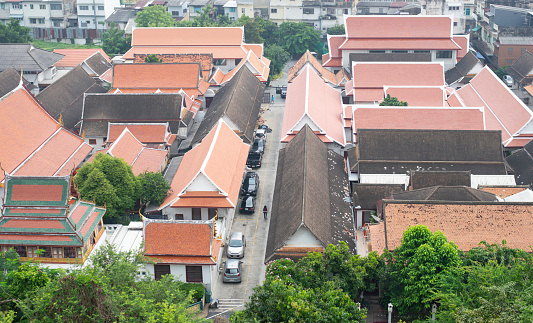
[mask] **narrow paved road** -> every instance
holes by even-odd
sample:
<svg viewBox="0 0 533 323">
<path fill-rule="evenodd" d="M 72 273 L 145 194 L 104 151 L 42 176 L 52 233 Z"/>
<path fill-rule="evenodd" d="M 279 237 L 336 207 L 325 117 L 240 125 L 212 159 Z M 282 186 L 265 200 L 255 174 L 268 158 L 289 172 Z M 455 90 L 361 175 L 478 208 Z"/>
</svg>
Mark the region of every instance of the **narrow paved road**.
<svg viewBox="0 0 533 323">
<path fill-rule="evenodd" d="M 209 317 L 218 312 L 234 309 L 243 310 L 243 305 L 253 293 L 253 288 L 262 283 L 265 275 L 264 257 L 269 225 L 271 205 L 273 196 L 275 181 L 282 123 L 285 99 L 281 99 L 280 94 L 275 94 L 275 87 L 265 89 L 275 96 L 275 104 L 263 104 L 261 117 L 272 130 L 267 136 L 265 151 L 262 162 L 262 167 L 254 170 L 259 174 L 260 185 L 256 201 L 256 211 L 253 215 L 239 214 L 237 209 L 232 226 L 231 232 L 239 231 L 244 233 L 247 240 L 247 244 L 243 261 L 242 283 L 222 283 L 222 272 L 218 275 L 213 287 L 213 298 L 219 299 L 219 309 L 210 311 Z M 269 212 L 269 217 L 265 220 L 262 213 L 263 205 L 267 205 Z M 283 78 L 275 83 L 286 84 L 286 71 Z M 223 262 L 227 259 L 224 252 Z"/>
</svg>

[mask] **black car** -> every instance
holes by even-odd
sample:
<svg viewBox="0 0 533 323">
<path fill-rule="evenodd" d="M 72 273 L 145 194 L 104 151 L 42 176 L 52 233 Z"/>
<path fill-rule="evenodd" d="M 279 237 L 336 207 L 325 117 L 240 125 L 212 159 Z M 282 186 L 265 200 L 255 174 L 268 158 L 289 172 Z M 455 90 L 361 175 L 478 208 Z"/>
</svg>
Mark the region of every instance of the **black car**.
<svg viewBox="0 0 533 323">
<path fill-rule="evenodd" d="M 259 185 L 259 177 L 257 173 L 255 172 L 247 172 L 247 173 L 243 182 L 241 190 L 241 195 L 246 196 L 250 195 L 252 196 L 256 196 L 257 194 L 258 189 Z"/>
<path fill-rule="evenodd" d="M 259 154 L 263 154 L 265 146 L 265 140 L 262 138 L 256 138 L 250 150 L 250 152 L 258 153 Z"/>
<path fill-rule="evenodd" d="M 261 167 L 262 158 L 262 154 L 256 153 L 254 152 L 250 152 L 247 159 L 246 164 L 248 167 L 253 168 L 257 168 Z"/>
<path fill-rule="evenodd" d="M 243 197 L 240 205 L 239 212 L 242 213 L 249 214 L 253 214 L 255 211 L 255 197 L 251 196 L 246 196 L 248 197 Z"/>
</svg>

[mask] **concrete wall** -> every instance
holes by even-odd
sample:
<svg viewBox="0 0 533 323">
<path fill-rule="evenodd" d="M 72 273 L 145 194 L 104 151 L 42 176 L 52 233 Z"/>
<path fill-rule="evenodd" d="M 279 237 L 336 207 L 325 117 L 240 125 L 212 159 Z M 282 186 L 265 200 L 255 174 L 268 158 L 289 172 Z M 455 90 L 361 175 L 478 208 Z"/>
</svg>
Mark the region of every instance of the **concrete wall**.
<svg viewBox="0 0 533 323">
<path fill-rule="evenodd" d="M 522 54 L 522 53 L 526 51 L 533 52 L 533 45 L 500 45 L 499 47 L 495 47 L 494 55 L 498 57 L 498 67 L 511 66 Z"/>
</svg>

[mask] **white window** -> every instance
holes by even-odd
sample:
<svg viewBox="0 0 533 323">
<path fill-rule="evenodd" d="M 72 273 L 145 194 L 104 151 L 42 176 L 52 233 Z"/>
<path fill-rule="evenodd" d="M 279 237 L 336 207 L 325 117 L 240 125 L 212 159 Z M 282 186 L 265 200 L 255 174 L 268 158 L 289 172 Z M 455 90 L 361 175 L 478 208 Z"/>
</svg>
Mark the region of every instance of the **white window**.
<svg viewBox="0 0 533 323">
<path fill-rule="evenodd" d="M 38 21 L 39 24 L 44 24 L 45 23 L 45 19 L 43 18 L 39 18 Z"/>
<path fill-rule="evenodd" d="M 53 250 L 53 258 L 63 258 L 63 250 L 60 246 L 59 248 L 54 247 Z"/>
<path fill-rule="evenodd" d="M 242 8 L 241 11 L 244 15 L 245 12 L 245 8 Z"/>
<path fill-rule="evenodd" d="M 104 10 L 104 6 L 100 6 L 99 4 L 98 9 L 99 10 L 103 11 Z"/>
<path fill-rule="evenodd" d="M 34 5 L 32 4 L 30 4 L 30 9 L 34 9 Z"/>
<path fill-rule="evenodd" d="M 37 19 L 35 18 L 31 18 L 29 20 L 31 25 L 32 24 L 36 24 L 37 23 Z"/>
<path fill-rule="evenodd" d="M 27 247 L 27 257 L 35 257 L 39 256 L 37 254 L 38 247 L 34 246 L 36 247 Z"/>
<path fill-rule="evenodd" d="M 79 8 L 81 10 L 89 10 L 89 7 L 86 5 L 80 5 Z"/>
<path fill-rule="evenodd" d="M 12 6 L 13 9 L 22 9 L 22 8 L 21 4 L 17 4 L 13 3 Z"/>
<path fill-rule="evenodd" d="M 271 13 L 277 13 L 277 9 L 275 8 L 271 8 Z"/>
<path fill-rule="evenodd" d="M 51 4 L 51 10 L 62 10 L 62 4 Z"/>
<path fill-rule="evenodd" d="M 44 4 L 40 4 L 39 7 L 41 10 L 45 10 L 46 9 L 46 5 Z"/>
<path fill-rule="evenodd" d="M 60 21 L 53 21 L 53 26 L 56 27 L 61 27 Z"/>
<path fill-rule="evenodd" d="M 303 8 L 303 14 L 314 14 L 314 8 Z"/>
</svg>

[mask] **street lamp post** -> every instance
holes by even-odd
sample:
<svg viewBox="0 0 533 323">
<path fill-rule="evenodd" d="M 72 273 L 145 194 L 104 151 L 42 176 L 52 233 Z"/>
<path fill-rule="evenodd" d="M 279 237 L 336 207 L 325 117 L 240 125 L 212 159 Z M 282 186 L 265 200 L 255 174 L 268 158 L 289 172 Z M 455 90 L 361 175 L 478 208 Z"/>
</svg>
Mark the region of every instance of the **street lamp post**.
<svg viewBox="0 0 533 323">
<path fill-rule="evenodd" d="M 433 302 L 432 309 L 432 321 L 435 321 L 435 317 L 437 309 L 437 305 L 434 303 Z"/>
<path fill-rule="evenodd" d="M 391 323 L 391 317 L 393 309 L 393 307 L 392 303 L 388 303 L 388 323 Z"/>
</svg>

